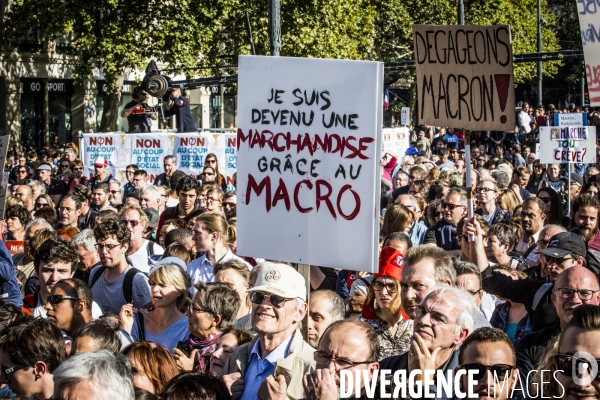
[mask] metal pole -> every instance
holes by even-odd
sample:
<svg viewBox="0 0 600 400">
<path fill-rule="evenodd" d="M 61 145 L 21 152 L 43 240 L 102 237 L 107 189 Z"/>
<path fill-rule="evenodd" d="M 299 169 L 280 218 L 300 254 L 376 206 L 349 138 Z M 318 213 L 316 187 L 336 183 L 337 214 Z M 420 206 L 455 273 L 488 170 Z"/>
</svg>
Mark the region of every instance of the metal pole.
<svg viewBox="0 0 600 400">
<path fill-rule="evenodd" d="M 251 48 L 251 51 L 252 55 L 256 55 L 254 43 L 253 39 L 252 30 L 250 22 L 249 14 L 247 10 L 245 12 L 247 27 L 249 36 L 249 40 Z"/>
<path fill-rule="evenodd" d="M 270 52 L 271 56 L 279 56 L 281 48 L 281 41 L 280 6 L 280 0 L 269 0 L 269 36 Z"/>
<path fill-rule="evenodd" d="M 465 25 L 464 2 L 463 0 L 459 0 L 458 3 L 458 24 L 461 25 Z"/>
<path fill-rule="evenodd" d="M 541 0 L 538 0 L 537 5 L 538 5 L 537 24 L 538 29 L 537 36 L 537 50 L 541 55 L 542 49 L 542 25 L 541 4 Z M 537 73 L 538 83 L 537 87 L 538 93 L 538 104 L 535 105 L 543 104 L 542 87 L 542 63 L 541 58 L 537 63 Z"/>
<path fill-rule="evenodd" d="M 585 85 L 586 77 L 585 62 L 582 62 L 582 66 L 583 66 L 582 70 L 581 81 L 581 100 L 582 108 L 585 104 Z"/>
<path fill-rule="evenodd" d="M 568 169 L 568 193 L 567 197 L 568 207 L 568 216 L 571 217 L 571 198 L 570 200 L 571 192 L 570 194 L 571 188 L 571 162 L 567 163 Z"/>
</svg>

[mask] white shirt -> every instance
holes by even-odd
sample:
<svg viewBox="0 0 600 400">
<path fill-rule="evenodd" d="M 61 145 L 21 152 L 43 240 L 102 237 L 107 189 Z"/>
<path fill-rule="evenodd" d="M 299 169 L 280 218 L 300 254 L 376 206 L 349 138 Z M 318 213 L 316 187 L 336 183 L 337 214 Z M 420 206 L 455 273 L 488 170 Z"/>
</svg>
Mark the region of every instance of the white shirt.
<svg viewBox="0 0 600 400">
<path fill-rule="evenodd" d="M 530 238 L 528 243 L 523 242 L 524 233 L 523 232 L 518 243 L 515 248 L 516 251 L 522 254 L 528 249 L 531 244 L 537 242 L 538 240 L 541 229 L 537 232 Z M 539 256 L 536 250 L 532 250 L 529 254 L 526 259 L 528 267 L 533 267 L 539 265 Z"/>
<path fill-rule="evenodd" d="M 531 118 L 528 113 L 522 110 L 521 110 L 518 115 L 518 124 L 521 129 L 520 133 L 529 133 L 531 130 L 530 124 L 531 120 Z"/>
<path fill-rule="evenodd" d="M 149 261 L 148 250 L 148 245 L 150 241 L 144 239 L 143 245 L 133 254 L 128 256 L 131 261 L 132 266 L 145 273 L 148 274 L 152 265 Z M 164 249 L 159 245 L 153 242 L 154 255 L 161 255 L 164 253 Z"/>
<path fill-rule="evenodd" d="M 166 203 L 166 207 L 173 207 L 178 205 L 180 200 L 172 198 L 169 195 L 169 198 Z"/>
<path fill-rule="evenodd" d="M 201 257 L 193 261 L 187 265 L 187 272 L 191 280 L 191 284 L 193 285 L 200 282 L 214 282 L 213 265 L 208 259 L 204 253 Z M 217 263 L 221 263 L 232 260 L 237 260 L 243 262 L 251 271 L 252 266 L 241 258 L 233 254 L 232 250 L 228 250 L 224 257 Z M 196 291 L 196 289 L 191 286 L 190 291 L 193 295 Z"/>
</svg>

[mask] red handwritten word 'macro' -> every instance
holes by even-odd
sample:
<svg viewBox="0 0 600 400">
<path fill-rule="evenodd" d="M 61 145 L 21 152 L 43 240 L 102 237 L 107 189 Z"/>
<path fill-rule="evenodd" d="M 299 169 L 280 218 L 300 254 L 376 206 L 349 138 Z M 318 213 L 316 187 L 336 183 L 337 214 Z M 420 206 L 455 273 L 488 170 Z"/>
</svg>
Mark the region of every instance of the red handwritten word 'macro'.
<svg viewBox="0 0 600 400">
<path fill-rule="evenodd" d="M 288 152 L 295 147 L 297 154 L 306 149 L 310 152 L 311 156 L 318 151 L 331 154 L 339 153 L 341 157 L 348 159 L 352 159 L 357 157 L 363 160 L 371 158 L 363 153 L 368 149 L 368 144 L 374 142 L 374 138 L 368 137 L 362 137 L 358 139 L 353 136 L 344 137 L 337 134 L 316 135 L 312 136 L 306 133 L 293 136 L 290 132 L 282 133 L 284 132 L 274 133 L 268 130 L 261 131 L 249 129 L 245 136 L 241 128 L 238 128 L 237 135 L 237 150 L 244 142 L 251 149 L 257 146 L 261 149 L 267 147 L 273 151 L 278 152 Z"/>
<path fill-rule="evenodd" d="M 339 215 L 346 220 L 353 220 L 360 213 L 361 201 L 358 193 L 353 190 L 351 185 L 347 184 L 342 187 L 337 196 L 335 209 L 330 197 L 333 191 L 332 187 L 326 180 L 317 179 L 314 184 L 309 180 L 302 180 L 295 185 L 293 196 L 294 205 L 299 212 L 304 213 L 308 213 L 312 211 L 314 207 L 306 205 L 306 207 L 300 204 L 299 195 L 303 185 L 309 190 L 315 189 L 316 208 L 317 212 L 323 202 L 334 219 L 337 219 L 336 208 Z M 269 176 L 264 177 L 258 184 L 252 175 L 248 173 L 248 184 L 246 190 L 246 204 L 250 204 L 252 191 L 259 197 L 265 190 L 266 210 L 268 213 L 275 205 L 282 200 L 288 212 L 291 208 L 290 196 L 286 185 L 283 179 L 279 177 L 279 182 L 276 191 L 272 194 L 271 180 Z M 354 208 L 350 214 L 344 214 L 341 205 L 342 198 L 347 190 L 352 194 L 354 201 Z"/>
</svg>

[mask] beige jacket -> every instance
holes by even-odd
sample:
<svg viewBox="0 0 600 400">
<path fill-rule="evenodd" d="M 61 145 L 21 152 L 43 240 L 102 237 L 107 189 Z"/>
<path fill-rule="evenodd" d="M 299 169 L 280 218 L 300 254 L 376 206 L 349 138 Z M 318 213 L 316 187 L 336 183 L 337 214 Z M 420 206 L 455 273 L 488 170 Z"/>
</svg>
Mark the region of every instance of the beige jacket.
<svg viewBox="0 0 600 400">
<path fill-rule="evenodd" d="M 305 374 L 313 372 L 315 369 L 314 355 L 315 349 L 303 340 L 300 330 L 296 330 L 290 345 L 288 356 L 284 359 L 278 359 L 276 363 L 275 372 L 275 376 L 283 375 L 286 379 L 287 385 L 287 399 L 294 400 L 305 398 L 303 384 L 303 378 Z M 249 357 L 251 351 L 259 337 L 257 335 L 252 341 L 237 348 L 232 355 L 221 372 L 221 376 L 240 371 L 243 377 L 249 365 Z"/>
</svg>

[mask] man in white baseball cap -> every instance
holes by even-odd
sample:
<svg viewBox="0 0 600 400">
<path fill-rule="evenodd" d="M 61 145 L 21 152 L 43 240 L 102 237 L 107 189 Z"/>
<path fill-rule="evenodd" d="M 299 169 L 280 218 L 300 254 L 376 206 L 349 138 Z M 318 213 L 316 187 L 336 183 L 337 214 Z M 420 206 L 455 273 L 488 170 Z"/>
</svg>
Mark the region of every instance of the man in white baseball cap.
<svg viewBox="0 0 600 400">
<path fill-rule="evenodd" d="M 105 182 L 108 183 L 113 177 L 112 175 L 107 173 L 107 171 L 109 164 L 108 160 L 102 156 L 95 157 L 94 166 L 95 176 L 89 179 L 86 185 L 93 191 L 97 183 Z"/>
<path fill-rule="evenodd" d="M 299 326 L 307 311 L 305 278 L 289 265 L 265 261 L 262 265 L 254 287 L 248 290 L 252 304 L 252 329 L 258 333 L 252 341 L 237 348 L 223 369 L 221 375 L 232 396 L 243 400 L 254 399 L 258 397 L 273 398 L 284 395 L 291 399 L 305 398 L 302 379 L 305 374 L 315 371 L 314 350 L 303 338 Z"/>
</svg>

